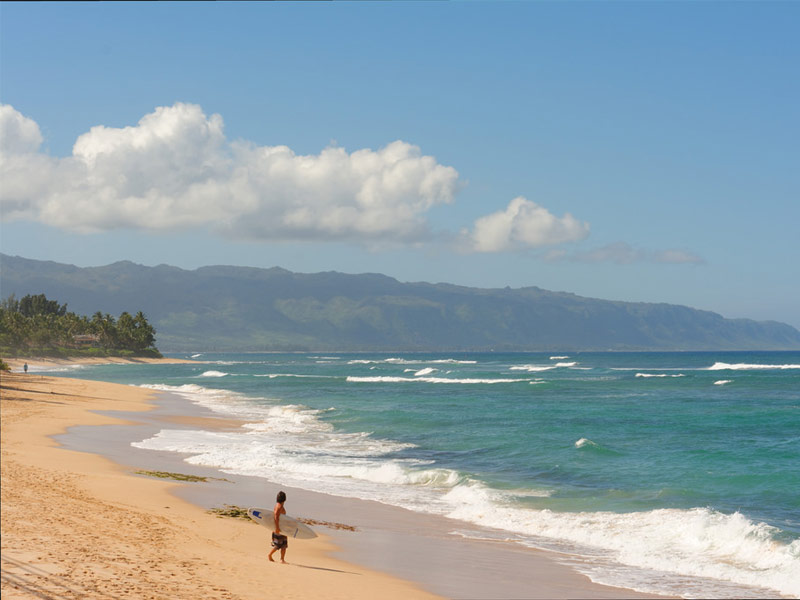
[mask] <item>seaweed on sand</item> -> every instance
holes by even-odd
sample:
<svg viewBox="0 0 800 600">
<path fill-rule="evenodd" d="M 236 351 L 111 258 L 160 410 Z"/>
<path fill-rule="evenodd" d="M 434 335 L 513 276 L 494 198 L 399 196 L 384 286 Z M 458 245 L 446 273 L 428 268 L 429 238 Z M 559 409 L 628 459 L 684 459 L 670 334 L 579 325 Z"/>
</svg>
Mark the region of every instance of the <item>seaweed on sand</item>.
<svg viewBox="0 0 800 600">
<path fill-rule="evenodd" d="M 212 477 L 191 475 L 178 473 L 160 471 L 140 470 L 136 470 L 135 474 L 143 475 L 165 479 L 172 479 L 177 481 L 190 482 L 206 482 L 211 480 L 222 481 L 226 481 L 230 482 L 230 480 Z"/>
</svg>

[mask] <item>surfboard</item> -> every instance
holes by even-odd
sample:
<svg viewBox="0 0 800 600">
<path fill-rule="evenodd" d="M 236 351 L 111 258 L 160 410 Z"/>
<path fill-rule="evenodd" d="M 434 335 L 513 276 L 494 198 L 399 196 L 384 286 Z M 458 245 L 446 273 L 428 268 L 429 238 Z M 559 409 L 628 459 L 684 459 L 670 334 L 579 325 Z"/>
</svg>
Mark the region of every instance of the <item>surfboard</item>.
<svg viewBox="0 0 800 600">
<path fill-rule="evenodd" d="M 304 539 L 311 539 L 317 537 L 317 534 L 308 526 L 294 518 L 287 515 L 281 515 L 280 519 L 281 533 L 289 538 Z M 248 514 L 252 520 L 274 531 L 273 509 L 257 508 L 248 508 Z"/>
</svg>

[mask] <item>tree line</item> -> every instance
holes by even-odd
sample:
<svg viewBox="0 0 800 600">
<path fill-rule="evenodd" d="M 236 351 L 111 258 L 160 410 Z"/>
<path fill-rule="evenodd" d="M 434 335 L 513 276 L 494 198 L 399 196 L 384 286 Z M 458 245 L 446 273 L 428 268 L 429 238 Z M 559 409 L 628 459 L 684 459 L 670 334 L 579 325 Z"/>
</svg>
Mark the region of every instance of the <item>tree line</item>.
<svg viewBox="0 0 800 600">
<path fill-rule="evenodd" d="M 82 316 L 67 311 L 67 305 L 46 298 L 44 294 L 26 296 L 18 300 L 12 295 L 0 302 L 0 350 L 9 355 L 22 355 L 31 354 L 54 355 L 82 354 L 111 355 L 161 356 L 155 345 L 155 329 L 147 320 L 141 310 L 134 315 L 124 312 L 116 319 L 111 315 L 97 311 L 92 317 Z"/>
</svg>

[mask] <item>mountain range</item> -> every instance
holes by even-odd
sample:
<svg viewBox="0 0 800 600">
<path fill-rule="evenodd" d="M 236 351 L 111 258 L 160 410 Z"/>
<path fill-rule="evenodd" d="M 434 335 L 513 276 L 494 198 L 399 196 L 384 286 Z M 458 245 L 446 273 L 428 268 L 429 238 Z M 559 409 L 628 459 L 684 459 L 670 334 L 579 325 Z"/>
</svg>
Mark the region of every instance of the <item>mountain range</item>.
<svg viewBox="0 0 800 600">
<path fill-rule="evenodd" d="M 43 293 L 79 314 L 144 312 L 157 331 L 157 345 L 163 351 L 494 351 L 800 350 L 800 331 L 784 323 L 725 318 L 718 314 L 679 305 L 600 300 L 535 287 L 487 289 L 439 283 L 404 283 L 380 274 L 296 273 L 279 268 L 266 269 L 228 266 L 211 266 L 190 270 L 164 265 L 150 267 L 123 261 L 100 267 L 83 268 L 65 264 L 0 255 L 0 294 L 4 297 Z"/>
</svg>

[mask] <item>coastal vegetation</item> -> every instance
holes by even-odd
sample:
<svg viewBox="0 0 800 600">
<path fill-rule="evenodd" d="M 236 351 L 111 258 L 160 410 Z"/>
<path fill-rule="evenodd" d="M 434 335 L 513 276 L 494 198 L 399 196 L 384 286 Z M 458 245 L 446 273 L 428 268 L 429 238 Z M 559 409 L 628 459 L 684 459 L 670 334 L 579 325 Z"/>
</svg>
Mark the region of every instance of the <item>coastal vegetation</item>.
<svg viewBox="0 0 800 600">
<path fill-rule="evenodd" d="M 133 357 L 161 357 L 155 345 L 155 329 L 140 310 L 134 315 L 124 311 L 117 319 L 108 313 L 96 312 L 91 318 L 67 311 L 67 305 L 47 298 L 45 294 L 27 295 L 18 300 L 13 294 L 0 303 L 0 351 L 5 356 L 79 356 L 102 357 L 114 356 Z"/>
</svg>

